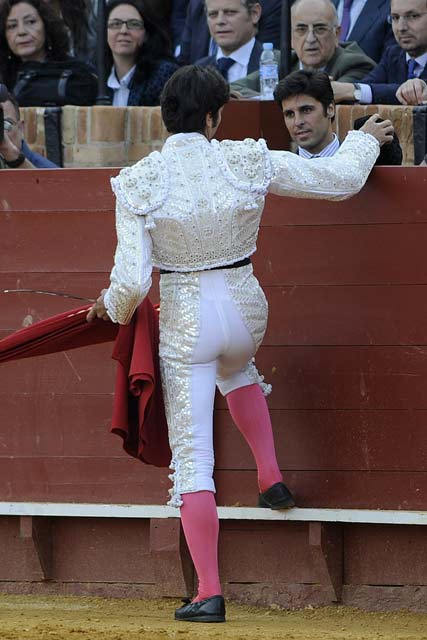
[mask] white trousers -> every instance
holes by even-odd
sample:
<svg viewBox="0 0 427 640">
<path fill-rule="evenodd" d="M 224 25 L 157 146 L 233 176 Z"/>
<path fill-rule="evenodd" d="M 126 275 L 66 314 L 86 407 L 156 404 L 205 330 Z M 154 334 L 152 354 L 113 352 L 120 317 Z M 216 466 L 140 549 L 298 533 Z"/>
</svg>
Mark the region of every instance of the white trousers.
<svg viewBox="0 0 427 640">
<path fill-rule="evenodd" d="M 237 388 L 262 381 L 252 361 L 266 328 L 268 309 L 264 294 L 252 272 L 252 266 L 208 271 L 187 274 L 165 274 L 161 276 L 160 357 L 162 378 L 172 457 L 171 469 L 175 472 L 170 476 L 174 485 L 170 491 L 171 497 L 169 504 L 180 507 L 182 493 L 205 490 L 216 491 L 213 479 L 214 460 L 213 441 L 213 408 L 216 385 L 224 396 Z"/>
</svg>

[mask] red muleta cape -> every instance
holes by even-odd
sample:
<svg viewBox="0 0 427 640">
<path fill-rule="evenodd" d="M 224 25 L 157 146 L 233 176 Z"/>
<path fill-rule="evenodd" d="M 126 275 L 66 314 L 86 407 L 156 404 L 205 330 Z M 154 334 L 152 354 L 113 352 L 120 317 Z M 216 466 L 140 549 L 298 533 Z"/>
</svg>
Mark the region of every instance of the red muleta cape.
<svg viewBox="0 0 427 640">
<path fill-rule="evenodd" d="M 0 341 L 0 362 L 48 354 L 115 340 L 112 357 L 117 361 L 117 369 L 114 394 L 112 425 L 110 431 L 123 437 L 123 447 L 126 452 L 146 463 L 161 467 L 168 467 L 171 458 L 160 378 L 158 350 L 159 338 L 158 312 L 147 297 L 136 311 L 129 325 L 119 325 L 97 319 L 90 323 L 86 322 L 86 314 L 91 305 L 86 305 L 33 324 L 10 335 Z"/>
</svg>

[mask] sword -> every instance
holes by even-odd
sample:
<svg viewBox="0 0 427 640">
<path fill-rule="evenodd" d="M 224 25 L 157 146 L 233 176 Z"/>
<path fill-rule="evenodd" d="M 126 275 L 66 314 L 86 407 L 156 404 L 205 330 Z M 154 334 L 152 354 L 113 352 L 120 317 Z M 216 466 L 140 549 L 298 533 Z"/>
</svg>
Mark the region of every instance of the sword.
<svg viewBox="0 0 427 640">
<path fill-rule="evenodd" d="M 7 289 L 1 290 L 1 293 L 31 293 L 62 297 L 79 300 L 90 302 L 94 302 L 97 300 L 90 298 L 74 295 L 69 293 L 63 292 L 44 290 L 28 289 L 25 288 L 21 289 Z"/>
</svg>

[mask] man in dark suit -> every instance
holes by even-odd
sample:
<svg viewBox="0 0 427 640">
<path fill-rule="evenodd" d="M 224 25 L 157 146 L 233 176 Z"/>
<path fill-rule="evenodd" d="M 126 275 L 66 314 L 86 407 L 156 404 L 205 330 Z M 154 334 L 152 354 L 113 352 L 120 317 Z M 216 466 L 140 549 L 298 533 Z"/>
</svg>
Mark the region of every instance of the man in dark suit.
<svg viewBox="0 0 427 640">
<path fill-rule="evenodd" d="M 397 44 L 386 49 L 377 67 L 364 77 L 360 84 L 340 83 L 333 83 L 336 102 L 349 101 L 358 101 L 362 103 L 387 104 L 423 104 L 427 99 L 427 0 L 391 0 L 391 18 L 393 31 Z"/>
<path fill-rule="evenodd" d="M 208 55 L 216 52 L 215 43 L 211 40 L 206 17 L 205 0 L 189 0 L 186 19 L 184 29 L 181 40 L 181 51 L 178 60 L 179 64 L 191 64 Z M 262 9 L 257 38 L 261 42 L 272 42 L 276 48 L 280 48 L 280 42 L 281 0 L 260 0 L 260 4 Z"/>
<path fill-rule="evenodd" d="M 339 37 L 340 29 L 336 9 L 331 0 L 297 0 L 292 6 L 291 18 L 292 24 L 292 45 L 294 50 L 292 57 L 292 72 L 301 69 L 323 69 L 332 79 L 347 83 L 361 80 L 375 65 L 374 61 L 369 58 L 355 42 L 346 42 L 339 46 Z M 259 70 L 232 84 L 232 89 L 245 97 L 250 97 L 260 92 L 259 79 Z"/>
<path fill-rule="evenodd" d="M 236 81 L 259 67 L 259 61 L 262 50 L 262 45 L 256 41 L 257 27 L 261 14 L 261 5 L 255 0 L 206 0 L 206 14 L 210 34 L 218 47 L 217 54 L 198 59 L 195 63 L 201 66 L 216 66 L 228 82 Z"/>
<path fill-rule="evenodd" d="M 332 0 L 337 8 L 338 16 L 341 27 L 340 39 L 342 42 L 349 41 L 356 41 L 365 53 L 371 58 L 377 62 L 381 59 L 383 53 L 388 46 L 396 44 L 392 30 L 391 25 L 388 20 L 390 12 L 390 0 Z"/>
</svg>

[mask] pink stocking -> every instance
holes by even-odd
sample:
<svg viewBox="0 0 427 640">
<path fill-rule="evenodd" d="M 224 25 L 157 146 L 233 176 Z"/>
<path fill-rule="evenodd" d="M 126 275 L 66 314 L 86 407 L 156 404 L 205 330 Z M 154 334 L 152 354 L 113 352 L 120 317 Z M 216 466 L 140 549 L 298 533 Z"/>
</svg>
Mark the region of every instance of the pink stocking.
<svg viewBox="0 0 427 640">
<path fill-rule="evenodd" d="M 276 458 L 271 422 L 267 404 L 261 389 L 257 383 L 247 386 L 241 387 L 227 394 L 226 398 L 231 416 L 250 447 L 255 459 L 258 471 L 258 484 L 261 493 L 274 484 L 283 480 Z"/>
<path fill-rule="evenodd" d="M 196 571 L 198 578 L 198 593 L 194 601 L 198 601 L 214 595 L 221 595 L 221 589 L 218 570 L 218 540 L 219 526 L 215 498 L 213 493 L 209 491 L 201 491 L 197 492 L 182 494 L 183 505 L 180 510 L 182 524 L 185 536 Z"/>
</svg>

